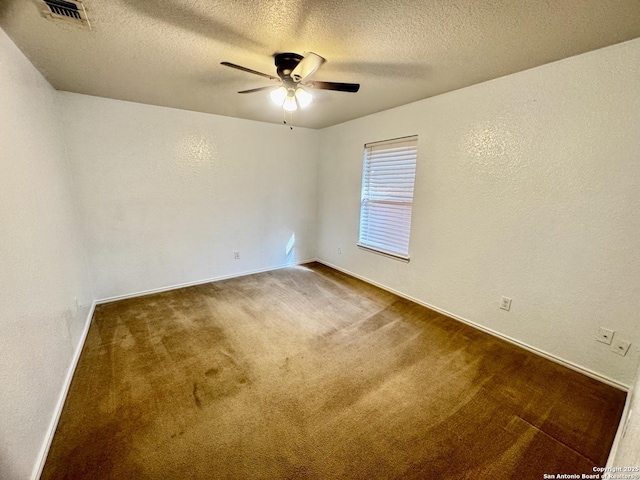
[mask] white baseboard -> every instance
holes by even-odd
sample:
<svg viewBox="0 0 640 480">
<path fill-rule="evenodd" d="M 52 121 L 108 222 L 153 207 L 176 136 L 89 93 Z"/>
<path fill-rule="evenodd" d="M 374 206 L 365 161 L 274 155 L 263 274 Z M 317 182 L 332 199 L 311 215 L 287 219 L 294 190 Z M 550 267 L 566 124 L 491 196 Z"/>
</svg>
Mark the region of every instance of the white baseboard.
<svg viewBox="0 0 640 480">
<path fill-rule="evenodd" d="M 97 304 L 94 300 L 90 308 L 86 318 L 85 325 L 70 364 L 54 411 L 54 415 L 51 421 L 45 437 L 45 442 L 40 450 L 39 458 L 32 475 L 32 480 L 38 480 L 42 474 L 45 464 L 62 411 L 78 362 L 86 340 L 95 308 Z"/>
<path fill-rule="evenodd" d="M 609 468 L 616 466 L 625 466 L 623 465 L 615 465 L 615 459 L 620 443 L 624 437 L 626 428 L 630 418 L 630 413 L 633 394 L 637 389 L 632 389 L 627 394 L 623 411 L 609 455 L 605 466 Z"/>
<path fill-rule="evenodd" d="M 46 437 L 39 456 L 39 460 L 33 472 L 32 480 L 38 480 L 42 473 L 75 371 L 87 337 L 96 305 L 124 299 L 148 295 L 222 280 L 271 271 L 312 262 L 317 262 L 378 287 L 464 323 L 484 332 L 518 346 L 571 369 L 624 391 L 629 391 L 630 387 L 626 385 L 532 346 L 524 343 L 447 311 L 417 299 L 379 283 L 320 259 L 315 258 L 297 262 L 293 264 L 287 264 L 211 278 L 123 295 L 106 298 L 94 301 L 88 313 L 86 323 L 66 376 Z M 612 461 L 619 442 L 622 436 L 628 413 L 630 395 L 627 395 L 627 400 L 623 414 L 611 451 L 607 465 Z"/>
<path fill-rule="evenodd" d="M 316 258 L 297 262 L 294 264 L 286 264 L 270 267 L 211 278 L 153 289 L 138 292 L 134 293 L 95 300 L 92 305 L 88 313 L 84 329 L 68 370 L 64 382 L 63 387 L 56 405 L 55 411 L 46 435 L 44 443 L 40 452 L 38 461 L 32 475 L 32 480 L 38 480 L 42 473 L 64 405 L 71 383 L 76 368 L 87 337 L 92 318 L 97 305 L 114 301 L 148 295 L 211 282 L 233 278 L 300 265 L 316 261 Z"/>
<path fill-rule="evenodd" d="M 491 329 L 475 322 L 415 298 L 382 284 L 332 264 L 322 259 L 315 260 L 320 263 L 390 292 L 454 319 L 467 324 L 479 330 L 518 346 L 568 368 L 626 392 L 630 390 L 630 386 L 619 382 L 613 379 L 567 360 Z"/>
<path fill-rule="evenodd" d="M 234 278 L 270 271 L 278 270 L 284 268 L 300 265 L 316 261 L 316 258 L 311 259 L 259 269 L 241 272 L 189 282 L 151 289 L 128 294 L 113 296 L 97 300 L 95 304 L 102 304 L 120 300 L 139 297 L 157 293 L 160 293 L 177 289 L 193 286 Z"/>
<path fill-rule="evenodd" d="M 629 418 L 631 399 L 631 387 L 610 378 L 537 348 L 517 340 L 447 311 L 417 299 L 379 283 L 345 269 L 332 264 L 322 259 L 316 259 L 317 262 L 359 279 L 433 310 L 478 329 L 484 332 L 518 346 L 577 372 L 595 379 L 614 387 L 627 392 L 624 408 L 608 458 L 606 465 L 608 467 L 614 467 L 615 457 L 621 441 L 624 436 L 626 424 Z"/>
</svg>

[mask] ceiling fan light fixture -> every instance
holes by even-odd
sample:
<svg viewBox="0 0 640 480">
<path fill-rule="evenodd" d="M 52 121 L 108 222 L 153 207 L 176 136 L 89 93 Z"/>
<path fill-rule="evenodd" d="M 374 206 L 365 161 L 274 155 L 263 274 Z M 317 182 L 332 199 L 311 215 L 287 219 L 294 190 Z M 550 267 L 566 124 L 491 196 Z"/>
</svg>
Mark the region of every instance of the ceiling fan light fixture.
<svg viewBox="0 0 640 480">
<path fill-rule="evenodd" d="M 292 112 L 296 110 L 298 108 L 296 100 L 294 95 L 287 95 L 282 106 L 284 110 Z"/>
<path fill-rule="evenodd" d="M 300 107 L 303 108 L 307 107 L 312 101 L 312 95 L 300 87 L 296 89 L 295 93 L 295 97 Z"/>
<path fill-rule="evenodd" d="M 313 97 L 308 89 L 330 90 L 356 93 L 361 85 L 352 83 L 313 81 L 309 82 L 306 80 L 326 61 L 323 57 L 311 52 L 306 53 L 304 57 L 298 54 L 290 52 L 274 54 L 277 77 L 228 62 L 221 62 L 221 65 L 272 80 L 281 82 L 280 87 L 265 86 L 239 91 L 238 93 L 242 94 L 269 91 L 271 100 L 286 112 L 293 112 L 300 108 L 304 109 L 312 103 Z M 43 0 L 41 1 L 63 2 L 63 0 Z"/>
<path fill-rule="evenodd" d="M 281 86 L 270 93 L 271 100 L 277 105 L 282 107 L 288 94 L 288 90 L 283 86 Z"/>
</svg>

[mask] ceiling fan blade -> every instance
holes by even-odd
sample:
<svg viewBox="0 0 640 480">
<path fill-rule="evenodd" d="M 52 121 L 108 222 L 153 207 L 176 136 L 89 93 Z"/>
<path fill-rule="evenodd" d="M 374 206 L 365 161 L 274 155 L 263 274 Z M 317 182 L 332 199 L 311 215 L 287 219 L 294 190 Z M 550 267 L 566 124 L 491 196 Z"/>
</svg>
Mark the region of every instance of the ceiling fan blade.
<svg viewBox="0 0 640 480">
<path fill-rule="evenodd" d="M 293 80 L 297 82 L 301 82 L 308 78 L 325 62 L 324 58 L 312 52 L 308 52 L 304 57 L 298 64 L 295 68 L 291 73 Z"/>
<path fill-rule="evenodd" d="M 257 75 L 274 80 L 278 81 L 281 80 L 277 77 L 256 71 L 245 67 L 228 62 L 221 62 L 221 65 L 225 66 L 239 70 L 249 73 Z"/>
<path fill-rule="evenodd" d="M 266 87 L 261 87 L 245 90 L 237 92 L 237 93 L 244 94 L 257 92 L 267 90 L 271 90 L 275 88 L 272 86 L 264 86 Z"/>
<path fill-rule="evenodd" d="M 332 90 L 339 91 L 355 93 L 359 90 L 361 84 L 348 83 L 330 82 L 316 81 L 312 81 L 305 84 L 305 86 L 316 89 Z"/>
</svg>

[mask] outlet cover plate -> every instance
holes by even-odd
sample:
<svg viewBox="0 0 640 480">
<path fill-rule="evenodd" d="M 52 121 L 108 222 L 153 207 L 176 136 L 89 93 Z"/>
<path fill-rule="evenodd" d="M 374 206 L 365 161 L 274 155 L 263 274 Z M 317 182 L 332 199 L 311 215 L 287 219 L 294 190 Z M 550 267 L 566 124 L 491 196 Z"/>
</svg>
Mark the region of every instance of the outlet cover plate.
<svg viewBox="0 0 640 480">
<path fill-rule="evenodd" d="M 508 311 L 510 310 L 512 299 L 508 297 L 504 297 L 504 295 L 501 299 L 500 306 L 501 309 Z"/>
<path fill-rule="evenodd" d="M 611 350 L 618 354 L 622 356 L 625 356 L 630 346 L 630 342 L 627 341 L 622 339 L 616 339 L 611 345 Z"/>
<path fill-rule="evenodd" d="M 613 330 L 605 328 L 606 327 L 600 327 L 600 328 L 596 337 L 596 340 L 603 343 L 610 345 L 612 341 L 613 337 L 615 333 Z"/>
</svg>

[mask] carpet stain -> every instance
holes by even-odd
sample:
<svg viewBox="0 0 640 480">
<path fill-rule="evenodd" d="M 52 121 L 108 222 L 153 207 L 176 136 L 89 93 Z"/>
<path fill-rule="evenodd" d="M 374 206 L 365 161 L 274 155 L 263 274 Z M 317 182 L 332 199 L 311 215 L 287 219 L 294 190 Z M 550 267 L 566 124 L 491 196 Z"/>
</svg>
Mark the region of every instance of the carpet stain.
<svg viewBox="0 0 640 480">
<path fill-rule="evenodd" d="M 315 263 L 105 304 L 97 306 L 41 479 L 283 479 L 347 478 L 352 479 L 538 479 L 548 472 L 589 473 L 594 465 L 604 465 L 626 400 L 624 393 L 430 310 L 324 266 Z"/>
<path fill-rule="evenodd" d="M 202 408 L 202 402 L 198 391 L 199 387 L 196 381 L 193 385 L 193 392 L 192 392 L 194 400 L 195 403 L 198 408 Z"/>
</svg>

